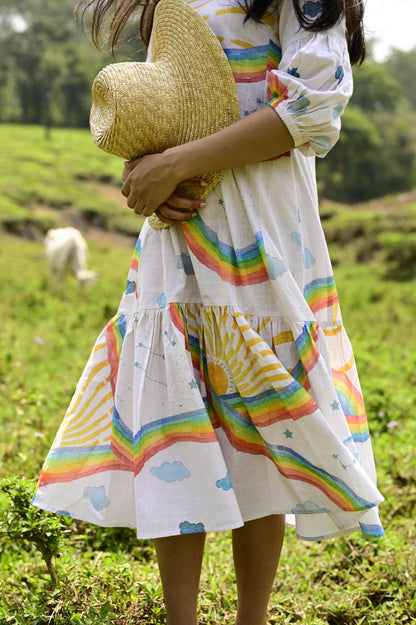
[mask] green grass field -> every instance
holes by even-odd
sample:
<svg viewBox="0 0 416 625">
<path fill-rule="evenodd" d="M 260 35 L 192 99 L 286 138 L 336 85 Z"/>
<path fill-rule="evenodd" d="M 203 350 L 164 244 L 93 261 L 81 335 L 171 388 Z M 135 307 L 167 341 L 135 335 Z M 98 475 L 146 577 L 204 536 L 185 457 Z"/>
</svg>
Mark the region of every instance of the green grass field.
<svg viewBox="0 0 416 625">
<path fill-rule="evenodd" d="M 112 234 L 123 230 L 113 225 L 124 218 L 123 209 L 101 191 L 91 195 L 94 183 L 117 183 L 121 162 L 97 151 L 84 131 L 54 131 L 49 144 L 40 128 L 0 127 L 0 137 L 8 136 L 10 150 L 7 158 L 5 144 L 0 140 L 0 224 L 0 272 L 1 280 L 0 317 L 0 477 L 36 479 L 97 334 L 115 312 L 123 289 L 135 239 Z M 322 214 L 335 266 L 335 273 L 345 324 L 354 346 L 370 422 L 380 488 L 386 499 L 380 510 L 386 534 L 382 540 L 367 540 L 358 535 L 311 544 L 300 543 L 289 529 L 272 599 L 269 623 L 279 625 L 298 623 L 319 625 L 416 623 L 416 458 L 416 351 L 416 294 L 415 249 L 411 240 L 416 230 L 416 205 L 414 194 L 355 208 L 323 203 Z M 56 562 L 60 583 L 54 589 L 40 553 L 28 539 L 8 539 L 4 530 L 6 516 L 11 514 L 10 499 L 3 492 L 0 503 L 0 624 L 89 624 L 139 625 L 164 623 L 164 609 L 152 543 L 137 540 L 131 530 L 105 529 L 64 519 L 60 557 Z M 49 289 L 40 236 L 49 222 L 64 224 L 75 215 L 83 215 L 83 224 L 96 224 L 85 231 L 90 250 L 90 268 L 101 272 L 97 286 L 81 290 L 71 277 L 61 292 Z M 208 536 L 201 586 L 200 624 L 234 624 L 237 594 L 233 577 L 230 536 L 226 533 Z M 131 234 L 140 227 L 126 208 L 130 225 L 125 231 Z M 27 231 L 34 241 L 10 233 Z M 96 218 L 102 201 L 105 219 Z M 18 171 L 23 184 L 12 185 Z M 88 202 L 95 205 L 93 215 L 87 212 Z M 55 197 L 61 197 L 63 204 L 56 206 Z M 97 221 L 106 231 L 97 230 Z M 13 219 L 21 225 L 9 226 Z"/>
</svg>

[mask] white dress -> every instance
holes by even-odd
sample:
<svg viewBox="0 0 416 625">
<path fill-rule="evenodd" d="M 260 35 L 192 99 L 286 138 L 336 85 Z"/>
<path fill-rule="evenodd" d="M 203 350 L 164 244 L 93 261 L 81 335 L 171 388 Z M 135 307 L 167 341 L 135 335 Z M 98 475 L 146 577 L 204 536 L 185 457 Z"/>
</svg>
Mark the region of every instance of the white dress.
<svg viewBox="0 0 416 625">
<path fill-rule="evenodd" d="M 189 2 L 208 22 L 224 48 L 235 77 L 242 117 L 269 103 L 288 127 L 297 148 L 281 158 L 227 171 L 198 216 L 182 226 L 157 231 L 145 224 L 138 239 L 119 310 L 98 338 L 44 466 L 33 505 L 104 526 L 136 527 L 138 537 L 151 538 L 193 532 L 227 530 L 269 514 L 286 514 L 302 539 L 313 540 L 358 531 L 374 536 L 382 535 L 377 506 L 383 499 L 378 490 L 364 406 L 350 343 L 343 328 L 333 275 L 318 212 L 314 156 L 324 156 L 338 139 L 341 116 L 353 88 L 343 22 L 323 34 L 301 30 L 290 0 L 282 0 L 274 13 L 266 15 L 261 23 L 243 21 L 244 13 L 235 0 L 194 0 Z M 319 1 L 302 3 L 304 14 L 313 18 L 319 9 Z"/>
</svg>

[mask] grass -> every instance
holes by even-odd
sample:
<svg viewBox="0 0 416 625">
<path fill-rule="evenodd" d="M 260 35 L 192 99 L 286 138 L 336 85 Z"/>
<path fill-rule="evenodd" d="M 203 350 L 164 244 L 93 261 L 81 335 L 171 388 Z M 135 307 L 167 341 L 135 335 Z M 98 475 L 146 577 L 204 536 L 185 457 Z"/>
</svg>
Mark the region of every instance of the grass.
<svg viewBox="0 0 416 625">
<path fill-rule="evenodd" d="M 368 406 L 381 489 L 388 501 L 382 505 L 382 516 L 388 534 L 380 541 L 369 541 L 357 536 L 310 545 L 300 544 L 289 530 L 270 610 L 270 623 L 356 624 L 365 623 L 410 623 L 416 619 L 415 581 L 416 576 L 415 519 L 416 499 L 414 442 L 416 437 L 414 378 L 415 358 L 409 346 L 416 344 L 413 318 L 416 302 L 415 280 L 407 283 L 386 281 L 378 264 L 364 266 L 347 264 L 338 266 L 336 274 L 347 327 L 354 343 Z M 98 332 L 117 308 L 131 254 L 130 246 L 89 240 L 92 268 L 102 270 L 98 288 L 80 290 L 70 278 L 64 293 L 49 292 L 41 244 L 0 233 L 0 265 L 4 295 L 0 302 L 0 314 L 3 322 L 0 334 L 0 420 L 4 434 L 0 442 L 2 474 L 35 479 L 74 389 L 75 384 Z M 33 547 L 4 541 L 1 547 L 0 579 L 3 593 L 0 623 L 51 623 L 62 625 L 69 623 L 155 624 L 164 623 L 163 601 L 152 546 L 145 541 L 137 541 L 132 531 L 104 529 L 68 520 L 68 531 L 57 567 L 63 583 L 52 591 L 45 564 Z M 200 623 L 204 624 L 233 623 L 236 607 L 236 593 L 232 569 L 230 539 L 227 534 L 209 535 L 201 587 Z"/>
<path fill-rule="evenodd" d="M 97 182 L 116 188 L 120 188 L 120 181 L 123 164 L 121 159 L 105 153 L 95 147 L 88 130 L 53 129 L 48 137 L 42 127 L 30 126 L 0 125 L 0 222 L 7 231 L 19 234 L 36 233 L 40 235 L 50 228 L 66 224 L 69 217 L 77 222 L 94 224 L 108 230 L 136 236 L 142 222 L 133 214 L 123 208 L 121 202 L 117 202 L 92 183 Z"/>
<path fill-rule="evenodd" d="M 387 249 L 377 245 L 360 263 L 356 262 L 366 239 L 372 244 L 395 223 L 402 234 L 407 213 L 409 233 L 413 228 L 413 195 L 403 201 L 394 198 L 357 208 L 323 203 L 324 223 L 335 259 L 335 273 L 346 327 L 353 343 L 367 406 L 381 492 L 387 497 L 380 510 L 387 536 L 380 540 L 368 540 L 358 535 L 310 544 L 300 543 L 289 529 L 273 593 L 269 624 L 354 625 L 416 623 L 416 504 L 415 413 L 416 401 L 416 327 L 413 320 L 416 307 L 416 272 L 409 271 L 404 279 L 401 267 L 387 258 Z M 91 229 L 86 234 L 90 251 L 90 268 L 101 272 L 97 286 L 81 290 L 70 277 L 64 291 L 49 290 L 41 241 L 20 238 L 0 229 L 1 323 L 0 336 L 0 477 L 13 476 L 35 481 L 96 336 L 116 310 L 123 290 L 133 244 L 128 240 Z M 164 607 L 152 543 L 137 540 L 132 530 L 101 528 L 64 518 L 65 529 L 60 556 L 56 564 L 61 583 L 53 589 L 43 558 L 30 541 L 0 539 L 0 624 L 148 625 L 165 623 Z M 48 171 L 40 188 L 38 199 L 48 215 L 60 220 L 67 208 L 52 208 L 47 202 L 55 193 L 43 187 L 54 184 L 56 194 L 67 172 L 72 211 L 83 210 L 83 194 L 113 167 L 98 150 L 80 147 L 89 141 L 85 133 L 59 131 L 59 148 L 52 159 L 40 129 L 34 129 L 36 140 L 25 152 L 42 154 Z M 235 619 L 236 593 L 229 533 L 208 534 L 201 584 L 200 625 L 233 624 Z M 35 215 L 26 189 L 13 188 L 15 211 L 29 219 Z M 14 160 L 0 173 L 0 186 L 3 196 L 10 185 L 8 176 L 19 169 Z M 13 159 L 23 159 L 22 143 L 27 129 L 17 129 L 16 145 L 12 145 Z M 367 227 L 360 230 L 353 221 L 361 212 L 380 216 L 363 218 Z M 8 496 L 0 494 L 0 516 L 8 509 Z M 63 160 L 58 170 L 53 167 L 58 153 Z M 67 144 L 68 161 L 62 149 L 62 136 Z M 113 176 L 118 177 L 120 163 L 116 161 Z M 0 222 L 5 215 L 3 203 L 0 208 Z M 124 218 L 121 207 L 116 214 Z"/>
</svg>

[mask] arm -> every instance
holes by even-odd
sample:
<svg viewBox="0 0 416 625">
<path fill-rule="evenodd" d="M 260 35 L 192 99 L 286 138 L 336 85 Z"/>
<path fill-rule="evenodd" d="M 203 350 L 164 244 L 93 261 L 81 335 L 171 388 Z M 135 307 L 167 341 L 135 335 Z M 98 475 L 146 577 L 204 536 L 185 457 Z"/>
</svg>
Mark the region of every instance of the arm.
<svg viewBox="0 0 416 625">
<path fill-rule="evenodd" d="M 233 168 L 268 159 L 284 153 L 293 148 L 293 140 L 284 123 L 271 107 L 266 106 L 217 133 L 195 141 L 169 149 L 160 154 L 148 155 L 134 161 L 126 166 L 125 177 L 122 193 L 128 198 L 127 205 L 137 213 L 149 216 L 159 207 L 167 222 L 172 219 L 182 221 L 193 216 L 192 209 L 199 209 L 204 203 L 199 201 L 181 198 L 173 192 L 182 181 L 194 177 L 203 172 Z M 175 212 L 176 207 L 184 210 Z"/>
</svg>

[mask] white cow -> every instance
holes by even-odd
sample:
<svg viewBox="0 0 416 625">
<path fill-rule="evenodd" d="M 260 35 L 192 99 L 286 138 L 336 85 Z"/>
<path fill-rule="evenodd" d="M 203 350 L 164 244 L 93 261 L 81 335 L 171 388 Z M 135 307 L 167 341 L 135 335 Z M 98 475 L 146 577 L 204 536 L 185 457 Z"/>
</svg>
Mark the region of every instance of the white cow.
<svg viewBox="0 0 416 625">
<path fill-rule="evenodd" d="M 67 273 L 72 273 L 77 279 L 79 284 L 83 286 L 96 281 L 98 277 L 98 273 L 87 269 L 88 250 L 86 242 L 80 231 L 72 227 L 67 227 L 48 230 L 44 240 L 50 283 L 57 283 L 63 281 Z"/>
</svg>

